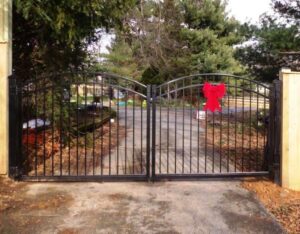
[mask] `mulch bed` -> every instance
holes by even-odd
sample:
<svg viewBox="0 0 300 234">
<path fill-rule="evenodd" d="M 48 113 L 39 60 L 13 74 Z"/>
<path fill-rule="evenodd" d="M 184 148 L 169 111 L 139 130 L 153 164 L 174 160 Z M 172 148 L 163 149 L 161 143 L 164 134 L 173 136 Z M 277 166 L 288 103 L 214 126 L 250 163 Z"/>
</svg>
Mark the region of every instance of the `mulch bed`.
<svg viewBox="0 0 300 234">
<path fill-rule="evenodd" d="M 258 198 L 264 205 L 275 217 L 280 223 L 287 231 L 289 233 L 300 233 L 300 192 L 297 192 L 283 188 L 275 184 L 271 181 L 267 179 L 248 179 L 243 182 L 241 186 L 248 190 L 255 193 Z"/>
<path fill-rule="evenodd" d="M 92 132 L 86 134 L 79 137 L 77 143 L 77 138 L 73 136 L 70 142 L 70 148 L 68 142 L 64 145 L 60 146 L 60 135 L 58 131 L 55 131 L 52 138 L 52 132 L 50 131 L 45 133 L 45 145 L 44 142 L 44 135 L 43 131 L 37 139 L 38 141 L 37 148 L 35 145 L 35 141 L 27 147 L 27 143 L 23 144 L 25 149 L 24 152 L 24 156 L 27 160 L 25 162 L 26 173 L 31 176 L 38 175 L 50 175 L 60 175 L 61 172 L 64 175 L 77 175 L 77 164 L 78 166 L 78 175 L 93 174 L 97 169 L 97 173 L 100 173 L 102 158 L 109 155 L 109 147 L 111 151 L 117 146 L 118 141 L 121 142 L 125 135 L 125 128 L 120 125 L 117 131 L 117 123 L 106 124 Z"/>
<path fill-rule="evenodd" d="M 266 132 L 262 129 L 255 129 L 252 125 L 251 128 L 247 122 L 249 122 L 249 116 L 245 118 L 244 123 L 240 116 L 237 117 L 237 119 L 233 116 L 230 117 L 228 122 L 228 118 L 226 115 L 221 121 L 220 117 L 214 119 L 214 122 L 211 118 L 207 122 L 207 146 L 210 151 L 214 144 L 215 151 L 222 155 L 224 159 L 228 158 L 231 165 L 235 167 L 237 171 L 246 171 L 248 172 L 261 171 L 263 166 L 264 160 L 264 150 L 266 142 Z M 203 123 L 204 128 L 206 123 Z"/>
</svg>

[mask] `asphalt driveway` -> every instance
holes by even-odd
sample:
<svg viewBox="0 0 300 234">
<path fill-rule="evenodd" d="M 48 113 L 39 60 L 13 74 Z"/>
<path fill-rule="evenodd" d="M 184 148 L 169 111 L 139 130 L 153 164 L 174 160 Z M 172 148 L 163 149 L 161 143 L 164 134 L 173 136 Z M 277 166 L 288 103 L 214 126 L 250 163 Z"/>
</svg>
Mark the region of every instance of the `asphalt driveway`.
<svg viewBox="0 0 300 234">
<path fill-rule="evenodd" d="M 168 110 L 165 108 L 158 108 L 156 122 L 156 146 L 155 150 L 156 154 L 156 174 L 194 174 L 222 172 L 234 172 L 234 166 L 227 162 L 225 157 L 221 158 L 216 149 L 214 152 L 205 149 L 205 123 L 197 120 L 191 110 L 181 111 Z M 117 174 L 117 170 L 120 175 L 125 174 L 146 174 L 146 168 L 147 130 L 146 132 L 147 113 L 145 109 L 134 109 L 130 107 L 125 110 L 125 108 L 119 108 L 118 114 L 119 120 L 119 125 L 126 129 L 126 137 L 120 140 L 119 146 L 112 149 L 111 154 L 106 156 L 103 162 L 104 174 L 108 174 L 108 168 L 110 168 L 112 174 Z"/>
</svg>

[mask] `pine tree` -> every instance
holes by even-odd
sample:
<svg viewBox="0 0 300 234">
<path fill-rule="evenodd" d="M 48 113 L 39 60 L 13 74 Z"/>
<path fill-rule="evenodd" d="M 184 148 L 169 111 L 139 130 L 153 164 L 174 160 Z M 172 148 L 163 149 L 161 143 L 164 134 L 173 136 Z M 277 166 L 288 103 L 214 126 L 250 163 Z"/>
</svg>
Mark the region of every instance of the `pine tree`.
<svg viewBox="0 0 300 234">
<path fill-rule="evenodd" d="M 116 40 L 113 42 L 109 49 L 109 54 L 103 54 L 104 61 L 102 62 L 102 66 L 99 67 L 99 69 L 105 69 L 105 71 L 112 73 L 118 74 L 122 76 L 133 78 L 137 80 L 140 79 L 142 72 L 145 68 L 135 60 L 133 53 L 134 53 L 132 48 L 125 41 L 121 36 L 117 36 Z"/>
<path fill-rule="evenodd" d="M 97 30 L 101 28 L 110 29 L 115 27 L 119 29 L 122 25 L 122 19 L 127 11 L 136 4 L 136 0 L 126 0 L 122 1 L 116 0 L 92 0 L 85 2 L 78 0 L 59 1 L 53 0 L 45 0 L 41 1 L 29 0 L 13 0 L 13 54 L 14 58 L 13 63 L 14 72 L 22 78 L 26 79 L 37 73 L 47 73 L 60 70 L 65 70 L 69 68 L 77 68 L 83 66 L 87 55 L 87 45 L 94 40 L 98 40 L 97 35 Z"/>
<path fill-rule="evenodd" d="M 289 67 L 294 70 L 300 70 L 300 39 L 299 35 L 300 15 L 300 4 L 299 0 L 280 1 L 276 0 L 273 3 L 273 15 L 264 14 L 261 18 L 259 26 L 248 24 L 244 25 L 244 31 L 245 41 L 250 40 L 250 45 L 239 48 L 236 54 L 237 58 L 247 67 L 249 72 L 255 77 L 260 80 L 270 82 L 278 77 L 279 71 L 282 67 Z"/>
<path fill-rule="evenodd" d="M 213 1 L 209 0 L 198 1 L 196 0 L 182 0 L 182 6 L 184 10 L 184 15 L 186 28 L 182 29 L 182 38 L 185 40 L 190 52 L 185 59 L 187 64 L 190 64 L 190 72 L 216 72 L 239 73 L 242 71 L 240 64 L 235 59 L 233 45 L 239 43 L 240 39 L 241 39 L 237 32 L 239 24 L 236 20 L 227 16 L 226 9 L 226 4 L 218 0 Z"/>
<path fill-rule="evenodd" d="M 142 77 L 143 82 L 148 83 L 160 83 L 181 76 L 193 73 L 220 72 L 237 73 L 242 72 L 242 67 L 234 57 L 234 52 L 233 45 L 239 43 L 241 38 L 237 32 L 239 25 L 237 21 L 227 16 L 226 9 L 226 4 L 218 0 L 166 0 L 162 2 L 154 1 L 140 1 L 140 5 L 129 13 L 124 23 L 126 31 L 116 37 L 123 37 L 132 50 L 132 55 L 135 59 L 130 62 L 143 65 L 138 67 L 146 67 L 145 71 Z M 118 42 L 113 46 L 118 47 Z"/>
</svg>

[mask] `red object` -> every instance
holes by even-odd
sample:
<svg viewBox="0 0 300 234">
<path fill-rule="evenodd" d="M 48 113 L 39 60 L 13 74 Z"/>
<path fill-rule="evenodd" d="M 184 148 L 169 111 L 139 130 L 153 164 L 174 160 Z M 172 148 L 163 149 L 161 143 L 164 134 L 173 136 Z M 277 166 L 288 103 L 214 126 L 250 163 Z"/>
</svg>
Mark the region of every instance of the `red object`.
<svg viewBox="0 0 300 234">
<path fill-rule="evenodd" d="M 224 83 L 217 85 L 213 85 L 207 82 L 205 82 L 203 89 L 204 96 L 207 100 L 207 101 L 204 107 L 204 110 L 209 110 L 213 112 L 217 111 L 216 110 L 220 111 L 222 110 L 221 106 L 219 102 L 219 99 L 222 99 L 226 92 L 226 87 Z"/>
<path fill-rule="evenodd" d="M 35 130 L 29 129 L 28 132 L 28 136 L 27 134 L 27 130 L 23 131 L 23 140 L 22 140 L 24 145 L 33 145 L 37 144 L 38 147 L 39 145 L 43 144 L 43 135 L 36 132 Z"/>
</svg>

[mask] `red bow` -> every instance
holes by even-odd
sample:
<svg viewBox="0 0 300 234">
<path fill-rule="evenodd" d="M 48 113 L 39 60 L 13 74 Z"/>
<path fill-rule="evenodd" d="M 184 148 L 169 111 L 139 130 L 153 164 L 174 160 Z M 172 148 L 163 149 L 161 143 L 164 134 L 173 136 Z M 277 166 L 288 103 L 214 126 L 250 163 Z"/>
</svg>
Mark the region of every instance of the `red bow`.
<svg viewBox="0 0 300 234">
<path fill-rule="evenodd" d="M 207 100 L 207 101 L 204 107 L 204 110 L 209 110 L 213 112 L 215 112 L 215 110 L 217 110 L 221 111 L 222 109 L 220 104 L 219 103 L 219 99 L 222 99 L 226 92 L 226 88 L 225 84 L 221 83 L 223 84 L 217 85 L 215 86 L 207 82 L 205 82 L 203 89 L 204 96 Z"/>
</svg>

